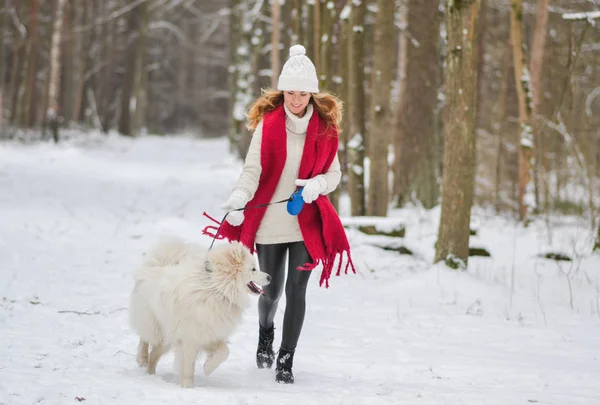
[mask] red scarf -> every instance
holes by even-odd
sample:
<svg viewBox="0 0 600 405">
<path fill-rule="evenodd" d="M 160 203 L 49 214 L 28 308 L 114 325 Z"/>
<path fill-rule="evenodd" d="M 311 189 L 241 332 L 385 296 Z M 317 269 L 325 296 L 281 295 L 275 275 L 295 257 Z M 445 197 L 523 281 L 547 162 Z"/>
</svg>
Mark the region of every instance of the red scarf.
<svg viewBox="0 0 600 405">
<path fill-rule="evenodd" d="M 353 272 L 356 273 L 350 254 L 350 248 L 345 231 L 337 213 L 327 196 L 321 194 L 313 203 L 304 205 L 298 217 L 299 224 L 306 248 L 313 262 L 298 267 L 299 270 L 311 270 L 322 263 L 323 267 L 319 285 L 325 284 L 327 288 L 336 257 L 339 253 L 339 261 L 336 275 L 340 275 L 344 251 L 348 257 L 345 274 L 351 266 Z M 269 203 L 279 182 L 287 156 L 286 143 L 286 114 L 282 104 L 264 116 L 261 149 L 261 165 L 262 169 L 258 187 L 253 199 L 247 204 L 250 206 Z M 337 131 L 325 123 L 314 110 L 308 126 L 298 177 L 300 179 L 309 179 L 327 172 L 338 151 L 338 140 Z M 231 226 L 226 220 L 222 225 L 218 235 L 232 241 L 240 241 L 253 252 L 256 233 L 266 211 L 267 207 L 249 209 L 244 211 L 245 218 L 243 223 L 237 227 Z"/>
</svg>

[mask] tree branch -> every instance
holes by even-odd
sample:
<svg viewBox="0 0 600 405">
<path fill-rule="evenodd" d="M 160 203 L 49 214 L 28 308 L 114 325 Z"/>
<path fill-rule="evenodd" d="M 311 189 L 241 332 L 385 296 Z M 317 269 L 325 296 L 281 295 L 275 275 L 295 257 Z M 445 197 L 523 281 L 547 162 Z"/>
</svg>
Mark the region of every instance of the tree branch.
<svg viewBox="0 0 600 405">
<path fill-rule="evenodd" d="M 566 13 L 562 15 L 563 19 L 566 20 L 580 20 L 578 21 L 586 20 L 592 25 L 596 25 L 594 20 L 600 18 L 600 11 L 590 11 L 592 12 L 570 13 Z"/>
</svg>

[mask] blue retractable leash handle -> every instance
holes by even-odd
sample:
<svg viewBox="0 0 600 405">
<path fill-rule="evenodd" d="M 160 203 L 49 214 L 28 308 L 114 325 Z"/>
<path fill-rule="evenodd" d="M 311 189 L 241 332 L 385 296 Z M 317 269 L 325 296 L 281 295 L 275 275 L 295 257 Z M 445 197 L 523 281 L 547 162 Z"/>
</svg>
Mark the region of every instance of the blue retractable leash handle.
<svg viewBox="0 0 600 405">
<path fill-rule="evenodd" d="M 299 187 L 291 196 L 287 203 L 287 210 L 289 214 L 295 216 L 299 214 L 302 210 L 304 203 L 303 197 L 302 197 L 301 193 L 304 187 Z"/>
</svg>

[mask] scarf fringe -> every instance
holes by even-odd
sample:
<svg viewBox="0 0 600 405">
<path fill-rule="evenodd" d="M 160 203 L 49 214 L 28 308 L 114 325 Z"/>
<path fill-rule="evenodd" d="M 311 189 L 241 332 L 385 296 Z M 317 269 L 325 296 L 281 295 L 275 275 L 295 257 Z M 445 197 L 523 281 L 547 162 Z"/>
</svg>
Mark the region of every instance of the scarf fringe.
<svg viewBox="0 0 600 405">
<path fill-rule="evenodd" d="M 329 255 L 325 258 L 318 258 L 312 263 L 306 263 L 302 266 L 298 266 L 297 269 L 303 271 L 310 271 L 317 267 L 321 263 L 323 266 L 319 286 L 322 286 L 325 282 L 325 287 L 329 289 L 329 281 L 335 262 L 336 257 L 339 256 L 338 268 L 336 272 L 336 276 L 340 276 L 344 252 L 346 252 L 347 257 L 347 261 L 344 273 L 347 274 L 350 267 L 355 275 L 356 273 L 355 266 L 354 266 L 349 249 L 329 253 Z"/>
</svg>

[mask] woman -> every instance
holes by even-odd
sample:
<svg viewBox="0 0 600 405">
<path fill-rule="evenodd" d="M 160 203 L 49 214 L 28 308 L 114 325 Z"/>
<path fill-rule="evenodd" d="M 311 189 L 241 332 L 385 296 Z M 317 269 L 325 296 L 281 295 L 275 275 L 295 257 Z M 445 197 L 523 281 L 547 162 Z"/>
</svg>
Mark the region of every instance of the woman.
<svg viewBox="0 0 600 405">
<path fill-rule="evenodd" d="M 301 194 L 305 204 L 298 216 L 289 215 L 284 204 L 275 204 L 264 207 L 230 212 L 219 234 L 231 240 L 240 241 L 258 255 L 259 268 L 273 277 L 258 301 L 259 325 L 259 339 L 256 359 L 258 368 L 272 367 L 275 357 L 273 349 L 274 331 L 274 319 L 285 281 L 286 254 L 288 257 L 288 274 L 285 282 L 286 306 L 283 322 L 282 340 L 276 364 L 276 381 L 282 383 L 294 383 L 294 377 L 292 372 L 293 358 L 304 320 L 306 288 L 313 268 L 320 264 L 324 265 L 320 283 L 327 286 L 336 256 L 340 254 L 338 270 L 339 276 L 343 252 L 349 254 L 345 272 L 352 266 L 347 238 L 336 211 L 326 196 L 338 186 L 341 176 L 338 154 L 338 130 L 341 117 L 341 108 L 339 100 L 328 93 L 319 93 L 316 71 L 303 46 L 295 45 L 290 48 L 290 58 L 286 61 L 278 80 L 277 91 L 266 91 L 252 106 L 248 115 L 248 128 L 254 132 L 242 172 L 230 197 L 221 207 L 228 211 L 287 199 L 299 187 L 303 187 Z"/>
</svg>

